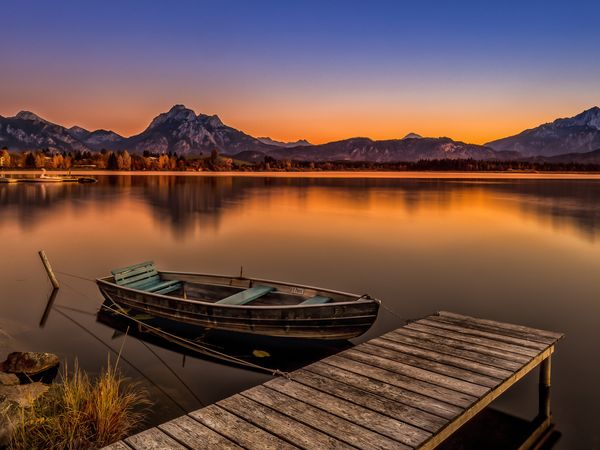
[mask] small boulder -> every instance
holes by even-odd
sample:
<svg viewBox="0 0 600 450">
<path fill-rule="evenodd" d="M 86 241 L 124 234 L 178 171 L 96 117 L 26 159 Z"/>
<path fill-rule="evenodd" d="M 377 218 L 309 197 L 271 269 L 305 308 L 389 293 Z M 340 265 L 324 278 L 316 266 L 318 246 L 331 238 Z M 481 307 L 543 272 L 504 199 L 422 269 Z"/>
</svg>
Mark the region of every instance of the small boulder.
<svg viewBox="0 0 600 450">
<path fill-rule="evenodd" d="M 0 372 L 0 386 L 11 386 L 20 384 L 20 381 L 18 377 L 14 374 L 10 373 Z"/>
<path fill-rule="evenodd" d="M 58 366 L 60 362 L 57 355 L 50 353 L 22 352 L 14 352 L 9 354 L 6 360 L 0 364 L 0 371 L 17 374 L 34 375 L 49 370 Z"/>
<path fill-rule="evenodd" d="M 8 386 L 0 386 L 0 398 L 17 404 L 22 407 L 31 406 L 37 398 L 44 394 L 49 390 L 49 386 L 39 382 L 28 383 L 30 384 Z"/>
</svg>

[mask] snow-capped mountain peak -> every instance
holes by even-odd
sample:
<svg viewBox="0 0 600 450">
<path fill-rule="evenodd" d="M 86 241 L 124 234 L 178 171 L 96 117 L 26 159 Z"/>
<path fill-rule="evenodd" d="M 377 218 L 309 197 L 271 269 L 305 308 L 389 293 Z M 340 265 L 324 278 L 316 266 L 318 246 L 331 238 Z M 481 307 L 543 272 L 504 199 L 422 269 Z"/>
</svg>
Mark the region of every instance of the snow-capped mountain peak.
<svg viewBox="0 0 600 450">
<path fill-rule="evenodd" d="M 48 122 L 37 115 L 29 111 L 21 111 L 15 115 L 14 118 L 15 119 L 25 120 L 37 122 Z"/>
</svg>

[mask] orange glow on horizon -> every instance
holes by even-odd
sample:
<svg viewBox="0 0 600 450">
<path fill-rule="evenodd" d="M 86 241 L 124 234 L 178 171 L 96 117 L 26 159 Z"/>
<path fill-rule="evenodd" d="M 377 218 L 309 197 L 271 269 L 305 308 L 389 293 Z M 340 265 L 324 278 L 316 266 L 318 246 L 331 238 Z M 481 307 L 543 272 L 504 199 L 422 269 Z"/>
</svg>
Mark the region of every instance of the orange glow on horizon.
<svg viewBox="0 0 600 450">
<path fill-rule="evenodd" d="M 467 143 L 480 144 L 519 133 L 526 129 L 534 127 L 558 118 L 576 114 L 586 109 L 590 105 L 570 105 L 562 108 L 524 107 L 515 112 L 506 107 L 494 109 L 477 108 L 458 111 L 442 108 L 400 108 L 384 107 L 376 109 L 371 105 L 363 110 L 358 107 L 348 108 L 342 104 L 312 109 L 269 108 L 270 105 L 226 104 L 218 111 L 218 105 L 202 108 L 192 105 L 185 105 L 197 113 L 217 114 L 225 124 L 256 137 L 268 136 L 273 139 L 286 142 L 306 139 L 314 145 L 356 137 L 366 137 L 376 140 L 400 139 L 410 132 L 426 137 L 447 137 Z M 80 110 L 75 108 L 63 109 L 56 104 L 21 108 L 29 110 L 52 122 L 68 127 L 76 125 L 91 130 L 102 129 L 111 130 L 125 137 L 133 136 L 145 130 L 155 116 L 171 108 L 162 104 L 128 106 L 124 108 L 115 108 L 100 104 Z M 19 110 L 1 110 L 0 114 L 6 117 L 15 115 Z"/>
</svg>

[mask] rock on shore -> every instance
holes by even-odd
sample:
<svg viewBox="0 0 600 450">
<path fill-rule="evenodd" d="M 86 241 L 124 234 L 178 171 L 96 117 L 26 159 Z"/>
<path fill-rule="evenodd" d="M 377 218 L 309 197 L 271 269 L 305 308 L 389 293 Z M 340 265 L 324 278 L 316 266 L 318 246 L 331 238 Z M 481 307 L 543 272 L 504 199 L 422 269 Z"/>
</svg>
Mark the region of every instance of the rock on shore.
<svg viewBox="0 0 600 450">
<path fill-rule="evenodd" d="M 34 375 L 48 370 L 57 367 L 60 362 L 57 355 L 50 353 L 22 352 L 14 352 L 9 354 L 6 360 L 2 363 L 0 363 L 0 371 L 10 373 L 17 374 Z"/>
</svg>

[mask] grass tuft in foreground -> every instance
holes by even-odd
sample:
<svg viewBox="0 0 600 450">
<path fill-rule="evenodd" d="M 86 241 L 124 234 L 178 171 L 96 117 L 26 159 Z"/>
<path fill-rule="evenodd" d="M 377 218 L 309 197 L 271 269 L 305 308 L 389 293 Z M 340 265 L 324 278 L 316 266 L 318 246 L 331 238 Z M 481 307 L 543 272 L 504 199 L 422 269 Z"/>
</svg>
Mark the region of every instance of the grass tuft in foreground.
<svg viewBox="0 0 600 450">
<path fill-rule="evenodd" d="M 32 407 L 22 409 L 18 420 L 14 427 L 9 449 L 22 450 L 28 449 L 71 450 L 100 448 L 126 436 L 136 427 L 143 418 L 143 412 L 150 404 L 147 393 L 136 384 L 128 383 L 117 370 L 116 366 L 112 366 L 109 359 L 108 365 L 96 380 L 92 380 L 81 370 L 76 362 L 71 374 L 65 366 L 60 382 L 51 386 L 49 392 L 37 400 Z"/>
</svg>

